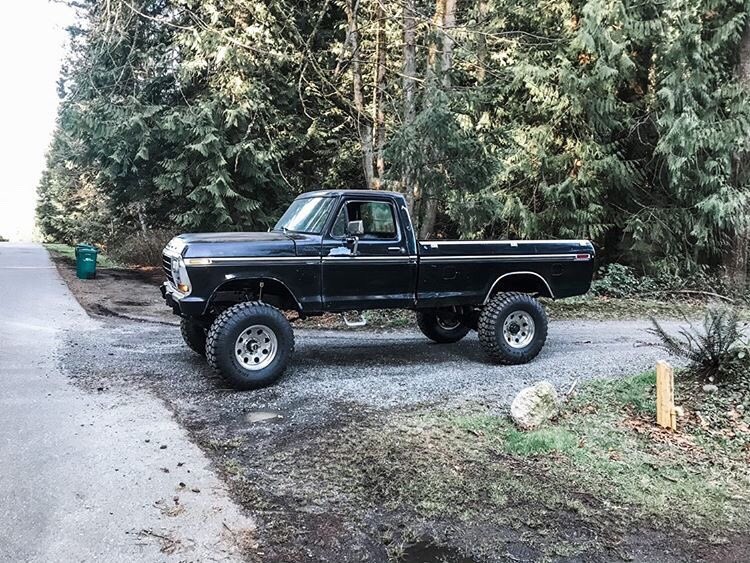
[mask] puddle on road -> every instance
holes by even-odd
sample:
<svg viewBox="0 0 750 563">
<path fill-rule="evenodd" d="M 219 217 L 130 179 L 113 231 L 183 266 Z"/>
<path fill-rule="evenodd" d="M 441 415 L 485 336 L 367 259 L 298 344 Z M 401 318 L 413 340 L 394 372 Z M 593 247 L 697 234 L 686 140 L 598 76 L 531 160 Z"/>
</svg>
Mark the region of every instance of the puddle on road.
<svg viewBox="0 0 750 563">
<path fill-rule="evenodd" d="M 457 549 L 447 546 L 439 546 L 427 541 L 424 541 L 413 544 L 406 548 L 400 558 L 398 559 L 399 563 L 477 563 L 474 559 L 464 555 Z"/>
<path fill-rule="evenodd" d="M 250 423 L 257 423 L 280 422 L 284 417 L 280 412 L 267 410 L 260 410 L 256 411 L 251 411 L 245 415 L 245 420 Z"/>
</svg>

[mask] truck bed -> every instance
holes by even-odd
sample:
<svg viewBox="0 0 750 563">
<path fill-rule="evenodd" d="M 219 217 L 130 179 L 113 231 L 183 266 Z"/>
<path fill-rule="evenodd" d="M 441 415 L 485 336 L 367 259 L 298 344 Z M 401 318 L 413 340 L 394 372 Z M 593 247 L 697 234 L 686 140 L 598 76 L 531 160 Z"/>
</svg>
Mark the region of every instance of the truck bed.
<svg viewBox="0 0 750 563">
<path fill-rule="evenodd" d="M 594 266 L 594 250 L 592 244 L 585 240 L 560 240 L 548 241 L 526 240 L 468 241 L 446 240 L 420 240 L 417 246 L 420 264 L 417 288 L 417 301 L 434 305 L 457 305 L 457 300 L 478 303 L 482 303 L 497 284 L 509 285 L 505 290 L 512 290 L 513 283 L 524 278 L 527 284 L 529 280 L 537 280 L 539 294 L 546 297 L 561 298 L 585 293 L 589 288 Z"/>
</svg>

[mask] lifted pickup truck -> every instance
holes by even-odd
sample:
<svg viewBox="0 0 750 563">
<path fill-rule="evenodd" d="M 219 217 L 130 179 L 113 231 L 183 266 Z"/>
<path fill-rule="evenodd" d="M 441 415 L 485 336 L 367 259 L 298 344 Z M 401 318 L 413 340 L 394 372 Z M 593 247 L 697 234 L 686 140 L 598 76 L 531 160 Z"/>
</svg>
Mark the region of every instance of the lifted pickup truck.
<svg viewBox="0 0 750 563">
<path fill-rule="evenodd" d="M 166 302 L 181 319 L 182 336 L 189 347 L 203 356 L 238 389 L 253 389 L 271 384 L 282 375 L 293 353 L 294 335 L 288 316 L 306 317 L 331 312 L 348 312 L 387 308 L 415 309 L 418 326 L 425 336 L 438 343 L 458 342 L 471 330 L 478 331 L 480 341 L 493 361 L 504 364 L 528 363 L 541 351 L 547 336 L 547 315 L 536 297 L 561 298 L 587 293 L 593 275 L 594 247 L 586 240 L 533 241 L 529 240 L 483 241 L 417 240 L 403 196 L 397 193 L 363 190 L 309 192 L 298 197 L 270 232 L 183 234 L 170 241 L 162 254 L 167 280 L 160 289 Z"/>
</svg>

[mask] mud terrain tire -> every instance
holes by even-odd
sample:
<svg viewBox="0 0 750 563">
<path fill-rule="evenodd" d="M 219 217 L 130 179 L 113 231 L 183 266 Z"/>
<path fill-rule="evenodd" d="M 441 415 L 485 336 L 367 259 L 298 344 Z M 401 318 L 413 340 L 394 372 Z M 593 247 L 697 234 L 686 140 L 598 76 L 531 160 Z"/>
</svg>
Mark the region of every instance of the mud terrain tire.
<svg viewBox="0 0 750 563">
<path fill-rule="evenodd" d="M 494 361 L 503 364 L 521 364 L 528 363 L 538 355 L 546 341 L 548 326 L 546 313 L 538 300 L 525 293 L 510 292 L 497 294 L 489 301 L 480 314 L 478 329 L 479 338 L 485 350 Z"/>
<path fill-rule="evenodd" d="M 226 379 L 237 390 L 248 390 L 261 388 L 272 384 L 282 376 L 294 351 L 294 336 L 292 326 L 281 311 L 265 303 L 259 302 L 245 302 L 234 305 L 220 314 L 211 325 L 207 335 L 206 350 L 208 363 Z"/>
</svg>

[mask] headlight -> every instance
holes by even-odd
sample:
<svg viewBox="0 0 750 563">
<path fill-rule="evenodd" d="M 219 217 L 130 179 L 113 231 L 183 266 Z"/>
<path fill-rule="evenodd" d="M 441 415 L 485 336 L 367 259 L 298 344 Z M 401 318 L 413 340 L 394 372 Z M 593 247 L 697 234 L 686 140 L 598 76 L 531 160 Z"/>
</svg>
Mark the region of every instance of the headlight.
<svg viewBox="0 0 750 563">
<path fill-rule="evenodd" d="M 190 282 L 184 261 L 182 257 L 177 257 L 172 259 L 171 266 L 172 275 L 174 280 L 174 284 L 179 292 L 186 295 L 191 292 Z"/>
</svg>

